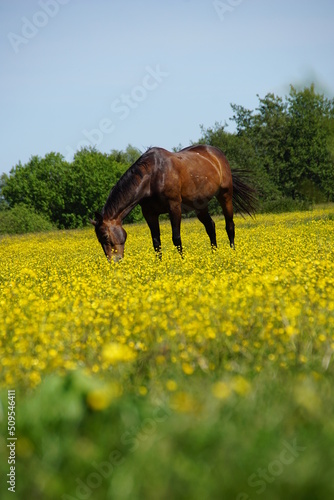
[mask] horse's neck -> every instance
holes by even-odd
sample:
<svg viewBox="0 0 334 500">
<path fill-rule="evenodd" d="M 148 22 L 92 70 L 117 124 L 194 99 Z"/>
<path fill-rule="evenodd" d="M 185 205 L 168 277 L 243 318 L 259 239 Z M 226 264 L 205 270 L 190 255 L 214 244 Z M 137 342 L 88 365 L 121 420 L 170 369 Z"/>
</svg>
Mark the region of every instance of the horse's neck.
<svg viewBox="0 0 334 500">
<path fill-rule="evenodd" d="M 111 191 L 104 208 L 104 213 L 111 219 L 119 219 L 121 222 L 141 200 L 148 195 L 150 180 L 149 176 L 147 172 L 141 172 L 142 175 L 134 172 L 132 175 L 135 176 L 135 179 L 131 178 L 131 172 L 125 179 L 121 178 Z"/>
</svg>

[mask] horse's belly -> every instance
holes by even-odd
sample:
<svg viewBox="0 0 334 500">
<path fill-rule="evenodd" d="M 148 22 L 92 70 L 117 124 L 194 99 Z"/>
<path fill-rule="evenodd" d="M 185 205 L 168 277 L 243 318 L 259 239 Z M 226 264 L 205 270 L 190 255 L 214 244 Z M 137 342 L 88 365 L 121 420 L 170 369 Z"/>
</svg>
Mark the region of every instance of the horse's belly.
<svg viewBox="0 0 334 500">
<path fill-rule="evenodd" d="M 183 198 L 182 199 L 181 204 L 182 212 L 185 213 L 195 210 L 195 211 L 199 211 L 203 210 L 207 208 L 208 204 L 212 197 L 199 197 L 195 199 Z"/>
<path fill-rule="evenodd" d="M 140 203 L 140 204 L 142 208 L 148 210 L 152 213 L 161 214 L 168 213 L 169 209 L 169 205 L 168 200 L 165 196 L 161 195 L 154 195 L 150 197 L 142 199 Z"/>
<path fill-rule="evenodd" d="M 194 203 L 195 205 L 202 204 L 206 201 L 207 203 L 216 195 L 219 190 L 219 178 L 214 177 L 214 178 L 203 175 L 198 175 L 194 174 L 194 175 L 188 177 L 187 182 L 183 182 L 181 186 L 181 199 L 190 203 Z"/>
</svg>

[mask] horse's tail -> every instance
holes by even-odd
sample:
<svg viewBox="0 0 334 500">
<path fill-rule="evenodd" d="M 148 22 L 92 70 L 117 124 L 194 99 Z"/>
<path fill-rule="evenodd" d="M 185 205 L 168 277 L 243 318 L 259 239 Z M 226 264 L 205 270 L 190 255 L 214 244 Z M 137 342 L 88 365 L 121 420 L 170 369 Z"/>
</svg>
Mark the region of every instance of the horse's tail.
<svg viewBox="0 0 334 500">
<path fill-rule="evenodd" d="M 257 190 L 249 184 L 249 171 L 244 169 L 232 169 L 233 191 L 233 203 L 236 210 L 242 215 L 247 214 L 253 217 L 256 211 L 257 205 Z"/>
</svg>

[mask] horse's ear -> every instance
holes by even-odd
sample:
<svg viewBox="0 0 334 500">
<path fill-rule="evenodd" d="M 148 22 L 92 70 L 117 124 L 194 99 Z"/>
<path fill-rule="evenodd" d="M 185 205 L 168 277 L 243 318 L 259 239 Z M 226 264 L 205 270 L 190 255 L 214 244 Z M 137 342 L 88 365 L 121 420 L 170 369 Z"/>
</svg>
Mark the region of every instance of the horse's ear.
<svg viewBox="0 0 334 500">
<path fill-rule="evenodd" d="M 103 218 L 101 212 L 96 211 L 95 213 L 95 217 L 97 222 L 102 222 Z"/>
<path fill-rule="evenodd" d="M 95 216 L 96 220 L 90 219 L 89 218 L 89 222 L 93 225 L 96 226 L 98 222 L 99 223 L 102 222 L 103 218 L 101 213 L 96 211 L 95 214 Z"/>
</svg>

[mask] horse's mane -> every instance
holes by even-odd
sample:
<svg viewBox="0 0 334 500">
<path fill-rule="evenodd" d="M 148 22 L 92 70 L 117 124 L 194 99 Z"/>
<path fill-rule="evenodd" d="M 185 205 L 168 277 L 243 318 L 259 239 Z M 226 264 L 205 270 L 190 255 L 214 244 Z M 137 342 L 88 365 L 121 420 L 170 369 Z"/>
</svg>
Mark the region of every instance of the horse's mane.
<svg viewBox="0 0 334 500">
<path fill-rule="evenodd" d="M 111 190 L 108 197 L 102 212 L 102 215 L 107 215 L 111 216 L 119 207 L 121 205 L 131 202 L 132 194 L 139 185 L 144 175 L 152 164 L 154 152 L 154 148 L 150 148 L 125 172 Z"/>
</svg>

